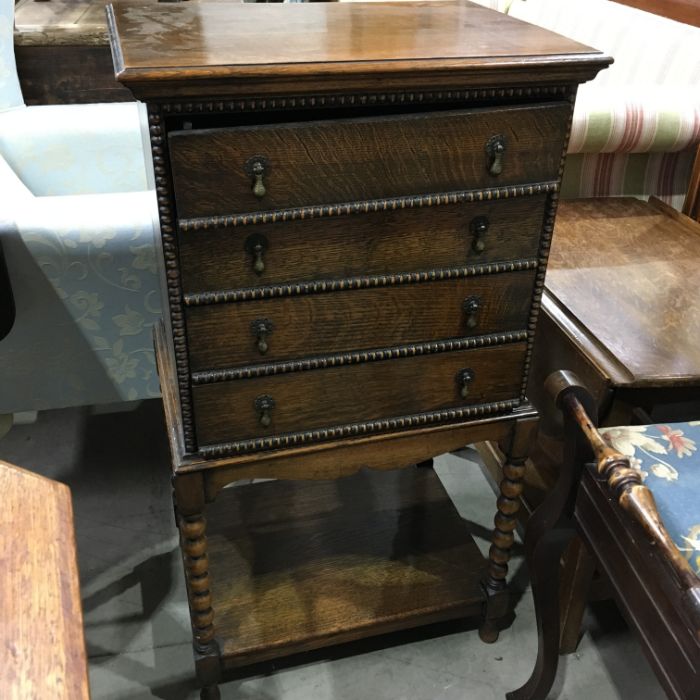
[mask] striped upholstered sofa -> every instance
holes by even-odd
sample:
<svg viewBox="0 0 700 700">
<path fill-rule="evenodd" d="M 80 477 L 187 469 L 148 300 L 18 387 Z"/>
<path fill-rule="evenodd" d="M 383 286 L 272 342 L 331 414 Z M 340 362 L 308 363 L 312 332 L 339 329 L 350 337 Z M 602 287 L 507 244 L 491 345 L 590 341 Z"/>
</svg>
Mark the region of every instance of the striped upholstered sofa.
<svg viewBox="0 0 700 700">
<path fill-rule="evenodd" d="M 562 189 L 564 198 L 599 196 L 657 196 L 678 209 L 683 205 L 700 136 L 700 29 L 632 8 L 610 0 L 474 0 L 480 3 L 588 44 L 614 57 L 615 64 L 579 89 Z"/>
</svg>

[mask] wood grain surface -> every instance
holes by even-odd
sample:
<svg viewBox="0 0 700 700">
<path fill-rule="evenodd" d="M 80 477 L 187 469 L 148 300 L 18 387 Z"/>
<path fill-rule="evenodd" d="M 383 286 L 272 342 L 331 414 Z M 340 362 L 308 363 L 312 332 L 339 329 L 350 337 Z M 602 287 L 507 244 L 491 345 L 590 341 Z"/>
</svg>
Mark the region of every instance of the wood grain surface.
<svg viewBox="0 0 700 700">
<path fill-rule="evenodd" d="M 477 614 L 483 601 L 480 582 L 485 562 L 434 471 L 413 469 L 384 472 L 365 472 L 339 480 L 310 483 L 268 482 L 226 489 L 208 509 L 209 527 L 208 535 L 212 599 L 224 666 L 233 667 L 366 636 L 440 620 Z"/>
<path fill-rule="evenodd" d="M 0 580 L 0 695 L 4 700 L 21 700 L 50 698 L 54 700 L 87 700 L 89 696 L 88 677 L 70 490 L 64 485 L 0 461 L 0 491 L 3 495 L 3 506 L 0 512 L 1 551 Z"/>
<path fill-rule="evenodd" d="M 188 84 L 180 87 L 191 94 L 204 88 L 209 94 L 247 90 L 252 79 L 257 89 L 265 92 L 267 80 L 277 92 L 303 92 L 311 86 L 323 90 L 326 77 L 349 88 L 359 83 L 352 78 L 359 76 L 379 89 L 387 89 L 397 75 L 405 86 L 407 73 L 417 76 L 413 88 L 428 84 L 434 88 L 449 79 L 453 85 L 487 85 L 532 83 L 536 79 L 563 84 L 589 79 L 611 60 L 587 46 L 466 1 L 411 3 L 323 3 L 298 5 L 271 4 L 261 8 L 244 4 L 179 4 L 168 7 L 158 3 L 118 2 L 107 7 L 117 76 L 136 90 L 153 95 L 172 90 L 171 80 L 188 79 Z"/>
<path fill-rule="evenodd" d="M 201 445 L 358 422 L 515 398 L 519 395 L 525 351 L 524 342 L 501 346 L 374 362 L 350 366 L 223 382 L 192 387 L 198 440 Z M 262 427 L 254 403 L 259 395 L 270 395 L 277 403 L 271 413 L 272 423 L 267 427 Z M 457 374 L 464 368 L 473 368 L 475 375 L 466 400 L 461 397 Z"/>
<path fill-rule="evenodd" d="M 418 113 L 367 118 L 343 119 L 172 132 L 168 136 L 178 217 L 208 216 L 427 193 L 535 183 L 557 179 L 570 105 L 564 101 L 533 106 Z M 246 170 L 247 161 L 261 155 L 270 163 L 264 176 L 265 194 L 259 198 L 253 192 L 253 180 Z M 506 138 L 502 172 L 496 176 L 489 173 L 488 139 L 500 135 Z"/>
<path fill-rule="evenodd" d="M 261 225 L 182 232 L 179 236 L 180 260 L 184 292 L 213 291 L 270 284 L 427 270 L 516 259 L 534 258 L 538 253 L 539 233 L 542 226 L 545 194 L 504 200 L 409 209 Z M 253 270 L 253 256 L 246 251 L 246 241 L 250 235 L 262 235 L 268 243 L 263 256 L 265 268 L 260 275 Z M 479 252 L 474 249 L 475 234 L 470 223 L 478 217 L 485 217 L 490 225 L 484 238 L 484 250 Z"/>
<path fill-rule="evenodd" d="M 696 295 L 700 284 L 700 224 L 669 210 L 661 203 L 646 203 L 630 198 L 561 201 L 559 209 L 546 280 L 547 292 L 582 330 L 582 351 L 597 357 L 618 386 L 646 386 L 697 385 L 700 380 L 700 306 Z"/>
<path fill-rule="evenodd" d="M 534 270 L 383 288 L 375 288 L 188 308 L 186 315 L 191 371 L 223 368 L 341 352 L 416 343 L 526 329 L 535 278 Z M 268 349 L 262 355 L 252 324 L 263 320 L 271 322 L 274 330 L 264 338 Z M 475 325 L 471 328 L 463 306 L 467 298 L 477 299 L 480 308 L 473 316 Z"/>
</svg>

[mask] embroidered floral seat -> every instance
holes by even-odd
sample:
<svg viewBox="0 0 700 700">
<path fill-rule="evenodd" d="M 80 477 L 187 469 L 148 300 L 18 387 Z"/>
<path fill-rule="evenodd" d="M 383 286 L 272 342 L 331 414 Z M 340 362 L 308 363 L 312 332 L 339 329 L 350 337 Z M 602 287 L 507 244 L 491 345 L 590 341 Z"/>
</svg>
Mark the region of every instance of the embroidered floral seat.
<svg viewBox="0 0 700 700">
<path fill-rule="evenodd" d="M 700 574 L 700 453 L 697 448 L 700 443 L 700 420 L 686 423 L 605 428 L 598 430 L 609 445 L 630 458 L 631 466 L 640 471 L 643 481 L 652 492 L 659 512 L 672 539 L 696 573 Z"/>
</svg>

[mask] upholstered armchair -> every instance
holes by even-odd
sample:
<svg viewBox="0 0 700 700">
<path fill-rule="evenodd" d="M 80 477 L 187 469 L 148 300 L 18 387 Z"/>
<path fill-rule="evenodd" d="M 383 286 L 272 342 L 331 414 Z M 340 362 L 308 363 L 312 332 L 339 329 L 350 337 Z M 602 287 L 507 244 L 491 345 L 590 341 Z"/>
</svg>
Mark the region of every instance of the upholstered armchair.
<svg viewBox="0 0 700 700">
<path fill-rule="evenodd" d="M 151 326 L 161 313 L 155 251 L 157 216 L 154 192 L 150 191 L 150 160 L 144 147 L 144 107 L 134 103 L 25 107 L 18 83 L 13 52 L 13 0 L 0 0 L 0 235 L 16 309 L 14 324 L 0 343 L 0 414 L 78 405 L 102 404 L 157 396 L 159 391 L 152 351 Z"/>
</svg>

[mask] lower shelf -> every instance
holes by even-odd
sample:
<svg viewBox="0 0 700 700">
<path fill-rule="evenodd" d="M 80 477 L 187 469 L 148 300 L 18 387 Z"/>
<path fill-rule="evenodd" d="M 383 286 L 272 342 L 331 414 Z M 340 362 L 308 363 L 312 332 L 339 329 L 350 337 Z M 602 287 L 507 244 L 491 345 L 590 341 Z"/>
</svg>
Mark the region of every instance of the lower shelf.
<svg viewBox="0 0 700 700">
<path fill-rule="evenodd" d="M 362 472 L 344 479 L 316 482 L 271 481 L 225 489 L 207 511 L 211 585 L 216 631 L 224 669 L 238 667 L 317 648 L 425 624 L 479 614 L 485 599 L 480 583 L 487 565 L 433 469 L 410 468 L 386 472 Z"/>
</svg>

